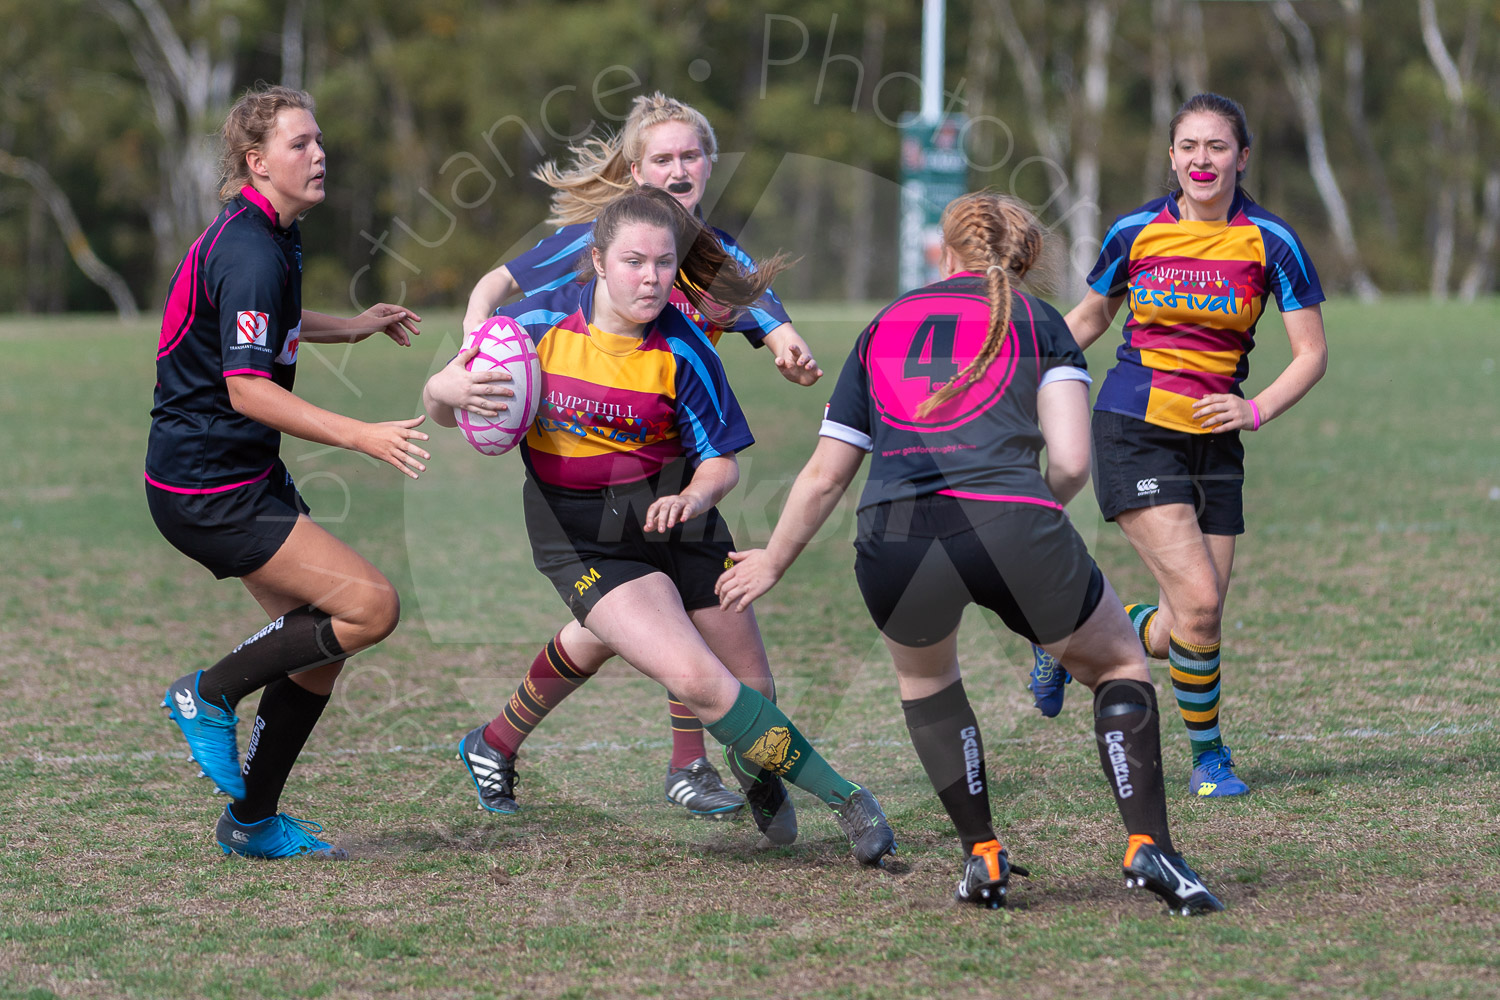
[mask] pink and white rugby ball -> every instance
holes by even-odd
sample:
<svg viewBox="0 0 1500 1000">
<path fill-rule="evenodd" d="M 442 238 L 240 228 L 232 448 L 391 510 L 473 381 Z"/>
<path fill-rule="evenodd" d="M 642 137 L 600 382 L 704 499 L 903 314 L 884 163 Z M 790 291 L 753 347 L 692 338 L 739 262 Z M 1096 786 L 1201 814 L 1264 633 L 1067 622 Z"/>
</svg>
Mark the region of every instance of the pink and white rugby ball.
<svg viewBox="0 0 1500 1000">
<path fill-rule="evenodd" d="M 454 410 L 459 429 L 474 448 L 484 455 L 501 455 L 513 449 L 526 434 L 536 415 L 541 393 L 541 372 L 538 354 L 530 336 L 510 317 L 490 317 L 476 330 L 465 337 L 463 346 L 465 350 L 478 342 L 479 352 L 466 367 L 473 372 L 502 369 L 511 374 L 512 382 L 504 383 L 514 390 L 515 396 L 504 400 L 505 408 L 494 418 L 484 417 L 460 408 Z"/>
</svg>

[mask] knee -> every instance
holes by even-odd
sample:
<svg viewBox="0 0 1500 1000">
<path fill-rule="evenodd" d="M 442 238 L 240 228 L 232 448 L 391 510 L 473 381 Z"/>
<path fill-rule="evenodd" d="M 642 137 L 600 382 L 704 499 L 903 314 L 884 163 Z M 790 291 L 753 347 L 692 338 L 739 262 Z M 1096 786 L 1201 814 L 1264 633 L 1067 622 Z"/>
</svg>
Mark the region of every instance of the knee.
<svg viewBox="0 0 1500 1000">
<path fill-rule="evenodd" d="M 710 724 L 723 718 L 734 705 L 742 683 L 730 676 L 727 670 L 719 670 L 707 675 L 701 674 L 685 679 L 680 688 L 674 686 L 672 690 L 679 700 L 704 722 Z"/>
<path fill-rule="evenodd" d="M 374 631 L 379 632 L 377 641 L 386 637 L 394 631 L 400 620 L 401 609 L 399 596 L 393 587 L 388 586 L 381 591 L 373 609 L 372 624 Z"/>
<path fill-rule="evenodd" d="M 383 587 L 372 587 L 359 607 L 344 617 L 344 622 L 355 634 L 355 646 L 361 649 L 380 642 L 394 631 L 400 619 L 400 600 L 395 590 L 388 583 Z"/>
<path fill-rule="evenodd" d="M 1173 608 L 1173 631 L 1192 641 L 1212 641 L 1219 636 L 1222 612 L 1216 589 L 1212 592 L 1192 594 L 1188 600 Z"/>
</svg>

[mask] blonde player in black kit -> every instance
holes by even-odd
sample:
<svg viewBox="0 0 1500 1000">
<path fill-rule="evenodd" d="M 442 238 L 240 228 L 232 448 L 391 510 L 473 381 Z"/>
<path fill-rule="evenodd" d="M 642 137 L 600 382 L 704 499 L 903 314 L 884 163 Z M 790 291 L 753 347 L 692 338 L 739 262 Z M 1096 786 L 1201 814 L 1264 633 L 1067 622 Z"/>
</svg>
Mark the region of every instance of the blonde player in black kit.
<svg viewBox="0 0 1500 1000">
<path fill-rule="evenodd" d="M 956 895 L 960 901 L 995 908 L 1003 905 L 1013 867 L 992 826 L 981 735 L 962 683 L 955 640 L 963 609 L 971 601 L 994 611 L 1014 631 L 1059 656 L 1065 647 L 1074 676 L 1093 691 L 1100 760 L 1129 834 L 1123 865 L 1127 886 L 1152 890 L 1177 912 L 1194 913 L 1223 909 L 1172 846 L 1165 809 L 1156 700 L 1142 649 L 1122 608 L 1062 508 L 1086 483 L 1090 452 L 1087 375 L 1082 354 L 1054 308 L 1011 287 L 1041 258 L 1043 232 L 1020 202 L 982 192 L 955 199 L 943 213 L 943 280 L 907 293 L 880 313 L 859 338 L 830 401 L 816 450 L 796 481 L 767 548 L 732 554 L 737 564 L 718 581 L 722 607 L 742 610 L 776 583 L 833 510 L 869 452 L 874 458 L 859 511 L 855 576 L 896 665 L 904 713 L 916 752 L 961 838 L 965 857 Z M 1038 459 L 1043 446 L 1049 455 L 1045 474 Z"/>
<path fill-rule="evenodd" d="M 381 641 L 399 622 L 398 596 L 386 578 L 355 551 L 312 521 L 279 454 L 281 433 L 364 453 L 416 478 L 429 454 L 418 446 L 428 435 L 415 429 L 426 417 L 370 424 L 317 408 L 292 393 L 299 343 L 355 343 L 379 331 L 406 347 L 420 318 L 398 306 L 379 304 L 348 320 L 302 310 L 300 216 L 324 199 L 326 158 L 310 95 L 287 87 L 245 94 L 230 111 L 222 128 L 225 208 L 189 250 L 169 286 L 157 356 L 157 385 L 145 468 L 146 494 L 154 522 L 170 543 L 221 578 L 237 576 L 271 619 L 210 669 L 190 672 L 169 685 L 164 703 L 202 769 L 231 798 L 214 831 L 223 852 L 263 858 L 305 855 L 340 858 L 346 853 L 317 837 L 322 827 L 278 812 L 279 793 L 328 699 L 345 658 Z M 263 690 L 242 771 L 238 755 L 235 706 L 245 695 Z"/>
</svg>

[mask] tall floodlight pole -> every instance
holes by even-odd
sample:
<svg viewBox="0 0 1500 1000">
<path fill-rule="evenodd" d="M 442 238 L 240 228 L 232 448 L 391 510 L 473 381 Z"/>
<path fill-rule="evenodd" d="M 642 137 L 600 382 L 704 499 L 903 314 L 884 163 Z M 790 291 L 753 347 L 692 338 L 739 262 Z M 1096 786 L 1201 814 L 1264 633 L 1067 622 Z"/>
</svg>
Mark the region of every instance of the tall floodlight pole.
<svg viewBox="0 0 1500 1000">
<path fill-rule="evenodd" d="M 944 114 L 945 0 L 924 0 L 920 111 L 901 118 L 902 193 L 901 197 L 899 279 L 903 290 L 927 284 L 939 277 L 941 238 L 939 220 L 944 205 L 966 191 L 968 162 L 962 144 L 967 118 L 960 114 Z"/>
</svg>

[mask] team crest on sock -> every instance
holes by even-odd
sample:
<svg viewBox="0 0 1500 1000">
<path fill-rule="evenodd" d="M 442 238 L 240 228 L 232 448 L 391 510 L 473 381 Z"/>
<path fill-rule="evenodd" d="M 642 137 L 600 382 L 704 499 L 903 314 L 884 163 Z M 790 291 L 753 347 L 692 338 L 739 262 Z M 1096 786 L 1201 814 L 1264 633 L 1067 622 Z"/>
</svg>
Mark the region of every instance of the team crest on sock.
<svg viewBox="0 0 1500 1000">
<path fill-rule="evenodd" d="M 776 726 L 768 730 L 756 740 L 750 749 L 742 754 L 744 758 L 778 775 L 785 775 L 800 757 L 800 753 L 792 754 L 788 760 L 792 739 L 787 727 Z"/>
</svg>

